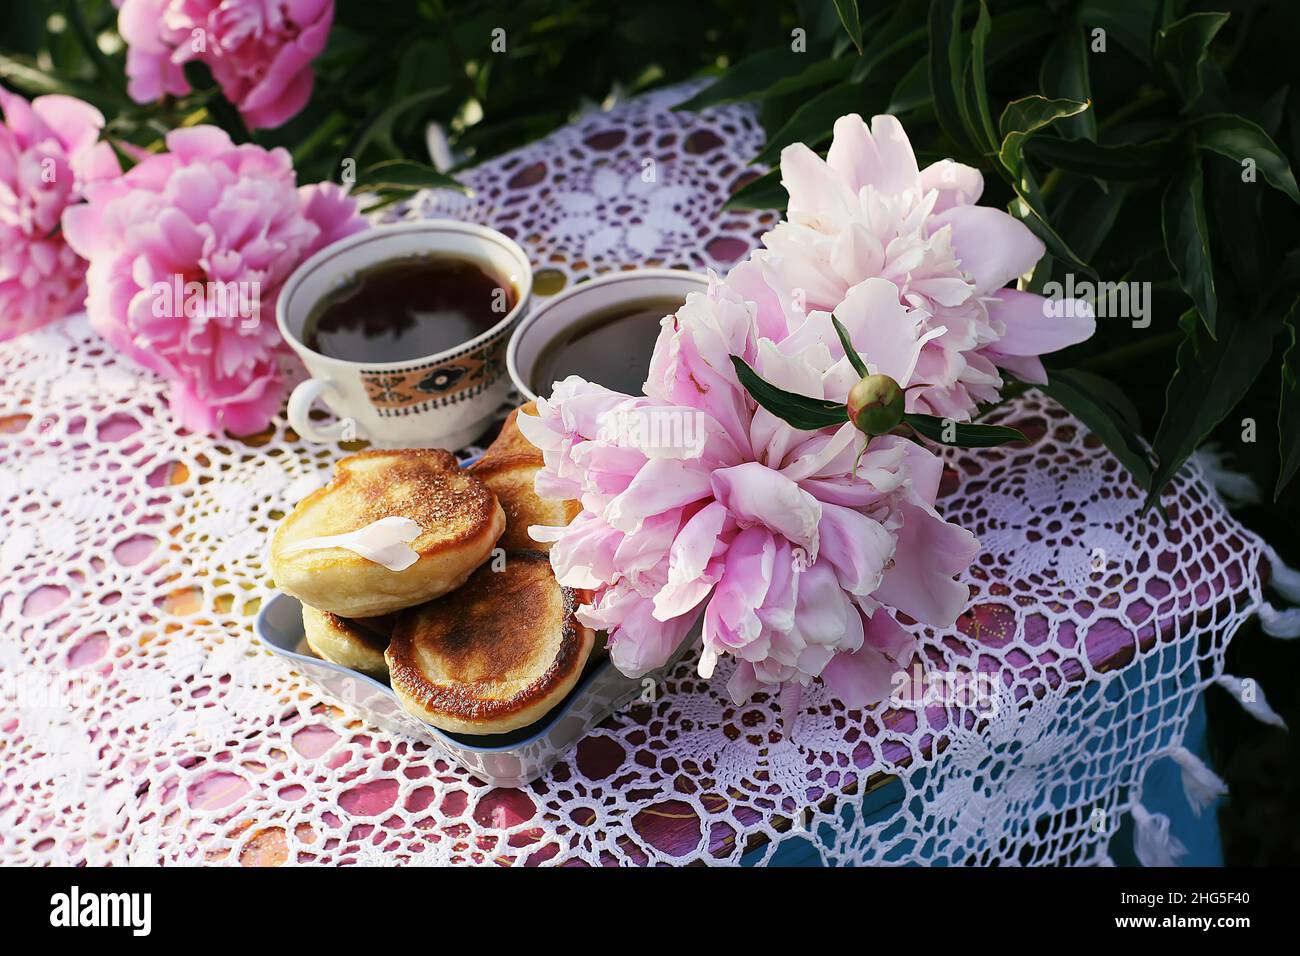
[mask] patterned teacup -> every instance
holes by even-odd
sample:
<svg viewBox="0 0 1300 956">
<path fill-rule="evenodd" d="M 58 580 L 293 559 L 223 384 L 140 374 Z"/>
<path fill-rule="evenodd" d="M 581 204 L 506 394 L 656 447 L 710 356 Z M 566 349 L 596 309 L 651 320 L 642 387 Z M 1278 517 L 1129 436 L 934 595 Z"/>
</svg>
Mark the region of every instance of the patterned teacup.
<svg viewBox="0 0 1300 956">
<path fill-rule="evenodd" d="M 511 333 L 528 309 L 532 286 L 532 270 L 525 252 L 511 238 L 484 226 L 450 220 L 425 220 L 376 227 L 329 245 L 300 265 L 286 282 L 277 301 L 277 322 L 282 335 L 298 354 L 312 377 L 295 387 L 288 404 L 289 425 L 306 440 L 321 442 L 367 440 L 375 445 L 462 448 L 481 434 L 510 390 L 504 352 Z M 321 354 L 303 343 L 303 327 L 322 298 L 363 270 L 389 261 L 427 254 L 443 254 L 477 262 L 514 285 L 515 305 L 485 333 L 442 352 L 398 362 L 376 363 L 346 360 Z M 318 399 L 338 417 L 326 424 L 312 419 L 310 411 Z"/>
</svg>

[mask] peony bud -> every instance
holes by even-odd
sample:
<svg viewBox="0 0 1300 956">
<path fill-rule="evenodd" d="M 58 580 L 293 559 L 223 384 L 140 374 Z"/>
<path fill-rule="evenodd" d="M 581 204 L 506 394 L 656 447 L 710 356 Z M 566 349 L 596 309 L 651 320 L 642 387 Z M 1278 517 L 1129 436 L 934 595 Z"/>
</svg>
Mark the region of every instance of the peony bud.
<svg viewBox="0 0 1300 956">
<path fill-rule="evenodd" d="M 849 392 L 847 403 L 848 418 L 862 431 L 870 436 L 888 433 L 902 421 L 905 401 L 903 391 L 894 379 L 884 373 L 864 376 Z"/>
</svg>

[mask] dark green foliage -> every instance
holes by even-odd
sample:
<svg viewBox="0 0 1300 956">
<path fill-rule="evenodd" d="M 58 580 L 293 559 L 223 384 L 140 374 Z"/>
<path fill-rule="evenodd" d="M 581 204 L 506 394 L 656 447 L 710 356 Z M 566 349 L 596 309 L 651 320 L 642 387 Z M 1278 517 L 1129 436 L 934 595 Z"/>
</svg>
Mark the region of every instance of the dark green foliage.
<svg viewBox="0 0 1300 956">
<path fill-rule="evenodd" d="M 568 123 L 585 105 L 602 103 L 616 88 L 624 97 L 739 62 L 797 26 L 793 3 L 772 3 L 757 17 L 744 0 L 564 0 L 335 0 L 335 16 L 327 47 L 315 62 L 315 85 L 309 106 L 278 129 L 253 131 L 250 139 L 264 146 L 284 146 L 293 154 L 300 181 L 342 180 L 345 160 L 358 172 L 386 160 L 429 161 L 424 129 L 431 120 L 443 125 L 457 160 L 465 166 L 524 144 Z M 217 123 L 238 139 L 247 138 L 236 111 L 221 98 L 205 69 L 197 68 L 191 95 L 146 105 L 134 104 L 126 94 L 126 51 L 116 32 L 117 12 L 110 0 L 24 0 L 6 5 L 0 24 L 0 82 L 29 96 L 61 91 L 90 101 L 110 119 L 114 139 L 147 147 L 158 143 L 167 130 L 187 121 Z M 830 19 L 801 65 L 830 52 L 838 17 L 828 3 Z M 394 187 L 383 198 L 401 196 Z"/>
<path fill-rule="evenodd" d="M 1300 466 L 1300 407 L 1294 325 L 1283 322 L 1300 292 L 1300 196 L 1293 171 L 1300 144 L 1300 112 L 1294 108 L 1295 51 L 1300 48 L 1300 9 L 1293 4 L 1232 4 L 1222 12 L 1185 0 L 1093 0 L 1028 3 L 1011 0 L 901 0 L 860 6 L 861 42 L 855 32 L 802 72 L 820 76 L 793 104 L 773 105 L 772 87 L 794 74 L 783 36 L 758 55 L 786 64 L 766 85 L 759 71 L 724 73 L 718 85 L 729 98 L 758 102 L 772 141 L 757 160 L 772 163 L 781 146 L 796 139 L 823 149 L 835 118 L 843 112 L 899 114 L 922 163 L 946 156 L 981 168 L 986 181 L 984 203 L 1004 205 L 1038 235 L 1048 250 L 1028 286 L 1038 292 L 1050 280 L 1150 282 L 1150 324 L 1101 316 L 1094 340 L 1047 359 L 1052 375 L 1047 391 L 1085 422 L 1157 501 L 1162 488 L 1197 446 L 1217 431 L 1236 441 L 1249 430 L 1232 414 L 1257 390 L 1278 403 L 1277 421 L 1257 421 L 1258 439 L 1273 448 L 1272 473 L 1262 483 L 1282 488 Z M 779 208 L 785 204 L 778 174 L 768 173 L 732 198 L 736 207 Z M 1259 469 L 1259 455 L 1242 455 Z"/>
</svg>

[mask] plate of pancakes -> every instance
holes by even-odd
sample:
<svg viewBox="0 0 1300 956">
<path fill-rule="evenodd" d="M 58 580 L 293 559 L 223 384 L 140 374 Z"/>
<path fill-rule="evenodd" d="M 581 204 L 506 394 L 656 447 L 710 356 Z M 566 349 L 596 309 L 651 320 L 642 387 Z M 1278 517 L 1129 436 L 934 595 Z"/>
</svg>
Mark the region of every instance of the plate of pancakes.
<svg viewBox="0 0 1300 956">
<path fill-rule="evenodd" d="M 541 499 L 534 491 L 534 476 L 543 464 L 541 453 L 519 433 L 517 415 L 536 414 L 531 402 L 510 414 L 493 444 L 467 468 L 441 449 L 367 450 L 338 460 L 331 482 L 302 499 L 276 528 L 268 547 L 269 569 L 280 592 L 260 610 L 255 627 L 262 642 L 336 697 L 384 729 L 428 739 L 471 772 L 497 786 L 520 786 L 541 775 L 596 723 L 655 685 L 661 673 L 634 680 L 619 674 L 606 657 L 603 636 L 580 622 L 575 612 L 591 595 L 556 582 L 544 544 L 530 538 L 529 527 L 566 525 L 582 510 L 578 502 Z"/>
</svg>

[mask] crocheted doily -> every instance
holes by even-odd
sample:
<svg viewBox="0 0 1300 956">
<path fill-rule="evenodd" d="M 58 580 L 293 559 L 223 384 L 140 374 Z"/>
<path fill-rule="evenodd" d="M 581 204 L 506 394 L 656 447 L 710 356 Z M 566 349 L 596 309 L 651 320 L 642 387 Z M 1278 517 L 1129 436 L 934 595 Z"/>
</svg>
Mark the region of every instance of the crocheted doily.
<svg viewBox="0 0 1300 956">
<path fill-rule="evenodd" d="M 635 863 L 736 861 L 748 850 L 765 859 L 786 841 L 804 840 L 830 862 L 1086 862 L 1099 860 L 1125 811 L 1158 838 L 1161 823 L 1140 808 L 1141 781 L 1153 760 L 1178 750 L 1197 694 L 1223 675 L 1223 650 L 1240 621 L 1259 607 L 1262 544 L 1229 516 L 1197 468 L 1185 469 L 1164 499 L 1170 520 L 1139 515 L 1141 495 L 1115 460 L 1064 411 L 1032 393 L 997 413 L 1034 437 L 1028 449 L 952 452 L 941 510 L 981 538 L 983 553 L 968 575 L 973 604 L 951 630 L 918 629 L 929 674 L 986 675 L 984 697 L 951 696 L 851 712 L 814 687 L 783 734 L 778 703 L 761 695 L 738 708 L 725 695 L 728 667 L 703 682 L 690 654 L 656 696 L 606 720 L 545 777 L 524 790 L 490 790 L 419 743 L 378 732 L 254 641 L 250 616 L 270 591 L 261 556 L 266 535 L 296 499 L 321 483 L 340 450 L 291 439 L 283 422 L 253 444 L 181 434 L 168 414 L 163 383 L 112 352 L 77 317 L 0 346 L 0 856 L 5 863 Z M 446 215 L 486 222 L 512 233 L 533 256 L 545 292 L 601 271 L 633 264 L 725 269 L 745 254 L 775 217 L 719 210 L 763 140 L 752 115 L 738 106 L 695 115 L 666 108 L 691 90 L 677 87 L 583 119 L 544 140 L 469 172 L 470 197 L 433 193 L 389 212 L 389 218 Z M 853 809 L 892 777 L 904 788 L 893 811 L 871 823 Z"/>
</svg>

